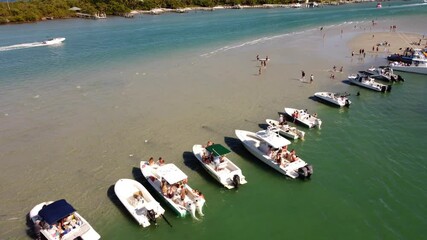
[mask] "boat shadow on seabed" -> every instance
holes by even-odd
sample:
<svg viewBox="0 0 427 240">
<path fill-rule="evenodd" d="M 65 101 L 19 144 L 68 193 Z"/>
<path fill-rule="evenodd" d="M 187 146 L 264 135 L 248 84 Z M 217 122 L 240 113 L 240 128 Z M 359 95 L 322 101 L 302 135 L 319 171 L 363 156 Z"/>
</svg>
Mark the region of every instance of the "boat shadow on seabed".
<svg viewBox="0 0 427 240">
<path fill-rule="evenodd" d="M 201 165 L 201 164 L 198 159 L 194 156 L 193 152 L 189 152 L 187 151 L 183 153 L 184 164 L 193 171 L 195 172 L 202 177 L 202 178 L 210 183 L 214 184 L 218 184 L 218 182 L 213 179 Z"/>
</svg>

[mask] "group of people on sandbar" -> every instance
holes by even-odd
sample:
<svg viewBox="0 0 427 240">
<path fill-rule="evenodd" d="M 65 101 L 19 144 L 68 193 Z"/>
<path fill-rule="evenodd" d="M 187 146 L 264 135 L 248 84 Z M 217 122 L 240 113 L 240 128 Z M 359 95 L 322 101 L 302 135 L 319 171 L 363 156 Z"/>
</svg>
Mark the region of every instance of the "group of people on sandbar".
<svg viewBox="0 0 427 240">
<path fill-rule="evenodd" d="M 267 64 L 268 60 L 269 62 L 269 58 L 267 55 L 265 59 L 260 59 L 259 55 L 257 55 L 256 58 L 256 60 L 260 62 L 259 70 L 258 74 L 261 75 L 262 73 L 262 68 L 266 68 Z"/>
</svg>

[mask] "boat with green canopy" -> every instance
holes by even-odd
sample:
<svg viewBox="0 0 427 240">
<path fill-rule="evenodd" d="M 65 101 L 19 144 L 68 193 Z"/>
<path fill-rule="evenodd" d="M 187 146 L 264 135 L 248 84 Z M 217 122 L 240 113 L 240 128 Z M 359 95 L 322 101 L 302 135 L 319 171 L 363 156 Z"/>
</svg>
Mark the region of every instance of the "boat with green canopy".
<svg viewBox="0 0 427 240">
<path fill-rule="evenodd" d="M 194 145 L 193 148 L 193 152 L 195 156 L 207 171 L 211 175 L 225 187 L 229 189 L 237 188 L 239 185 L 248 183 L 247 182 L 245 177 L 242 173 L 241 169 L 230 160 L 226 155 L 232 152 L 221 144 L 207 144 L 210 146 Z"/>
</svg>

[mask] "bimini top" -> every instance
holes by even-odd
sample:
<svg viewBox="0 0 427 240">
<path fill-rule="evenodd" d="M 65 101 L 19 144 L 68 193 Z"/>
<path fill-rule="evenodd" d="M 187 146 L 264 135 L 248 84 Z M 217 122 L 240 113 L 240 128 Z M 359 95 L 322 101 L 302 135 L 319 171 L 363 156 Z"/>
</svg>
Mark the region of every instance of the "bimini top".
<svg viewBox="0 0 427 240">
<path fill-rule="evenodd" d="M 231 151 L 223 146 L 219 144 L 214 144 L 205 148 L 210 152 L 214 154 L 214 156 L 221 156 L 230 153 Z"/>
<path fill-rule="evenodd" d="M 291 142 L 283 137 L 281 137 L 278 133 L 271 130 L 261 130 L 256 133 L 256 135 L 264 141 L 266 142 L 274 148 L 280 148 L 283 146 L 285 146 L 291 144 Z"/>
<path fill-rule="evenodd" d="M 186 174 L 184 173 L 177 167 L 174 164 L 170 163 L 168 164 L 166 164 L 157 168 L 157 174 L 162 178 L 166 180 L 171 185 L 188 178 Z"/>
<path fill-rule="evenodd" d="M 51 225 L 66 217 L 76 211 L 69 203 L 67 203 L 65 199 L 61 199 L 61 200 L 56 201 L 48 205 L 43 206 L 41 210 L 39 211 L 38 215 L 45 221 L 50 225 Z"/>
</svg>

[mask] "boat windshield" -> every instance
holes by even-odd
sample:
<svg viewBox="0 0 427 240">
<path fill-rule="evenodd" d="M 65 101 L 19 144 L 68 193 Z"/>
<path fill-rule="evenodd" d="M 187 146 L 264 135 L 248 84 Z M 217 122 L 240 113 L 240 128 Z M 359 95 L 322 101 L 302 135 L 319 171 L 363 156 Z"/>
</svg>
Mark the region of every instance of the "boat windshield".
<svg viewBox="0 0 427 240">
<path fill-rule="evenodd" d="M 188 178 L 186 174 L 184 173 L 177 167 L 173 164 L 166 164 L 157 168 L 157 173 L 161 178 L 165 179 L 168 183 L 172 185 Z"/>
<path fill-rule="evenodd" d="M 290 144 L 292 143 L 288 140 L 278 135 L 278 133 L 268 130 L 257 131 L 257 136 L 266 142 L 274 148 L 280 148 L 283 146 L 285 146 Z"/>
</svg>

